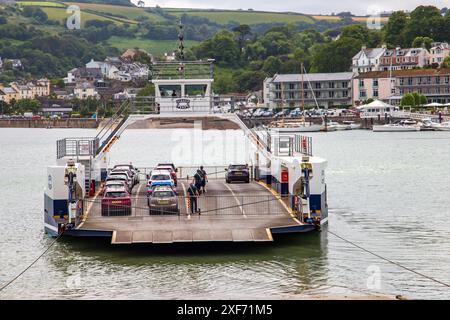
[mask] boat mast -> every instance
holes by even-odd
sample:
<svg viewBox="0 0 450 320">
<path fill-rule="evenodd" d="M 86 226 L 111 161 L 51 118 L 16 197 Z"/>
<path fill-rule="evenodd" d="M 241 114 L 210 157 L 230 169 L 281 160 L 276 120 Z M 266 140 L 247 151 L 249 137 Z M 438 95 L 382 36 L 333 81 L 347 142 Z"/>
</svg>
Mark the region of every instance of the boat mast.
<svg viewBox="0 0 450 320">
<path fill-rule="evenodd" d="M 304 85 L 303 68 L 304 70 L 303 61 L 301 64 L 301 96 L 302 114 L 302 119 L 304 123 L 305 121 L 305 111 L 304 94 Z"/>
</svg>

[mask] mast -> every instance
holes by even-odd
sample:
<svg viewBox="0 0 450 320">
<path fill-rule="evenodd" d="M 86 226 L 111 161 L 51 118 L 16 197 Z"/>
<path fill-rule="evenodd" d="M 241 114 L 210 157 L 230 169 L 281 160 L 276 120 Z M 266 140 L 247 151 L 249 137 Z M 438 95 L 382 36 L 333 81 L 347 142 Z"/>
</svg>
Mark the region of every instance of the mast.
<svg viewBox="0 0 450 320">
<path fill-rule="evenodd" d="M 303 70 L 304 66 L 303 68 L 303 61 L 301 64 L 301 100 L 303 115 L 304 113 L 304 85 Z"/>
<path fill-rule="evenodd" d="M 283 114 L 282 118 L 282 122 L 281 127 L 284 127 L 285 122 L 284 115 L 284 95 L 283 82 L 281 82 L 281 106 Z"/>
<path fill-rule="evenodd" d="M 179 44 L 180 60 L 181 60 L 179 68 L 180 79 L 185 77 L 185 66 L 184 62 L 185 58 L 184 53 L 185 46 L 184 45 L 184 28 L 180 18 L 179 28 L 179 32 L 178 36 Z"/>
</svg>

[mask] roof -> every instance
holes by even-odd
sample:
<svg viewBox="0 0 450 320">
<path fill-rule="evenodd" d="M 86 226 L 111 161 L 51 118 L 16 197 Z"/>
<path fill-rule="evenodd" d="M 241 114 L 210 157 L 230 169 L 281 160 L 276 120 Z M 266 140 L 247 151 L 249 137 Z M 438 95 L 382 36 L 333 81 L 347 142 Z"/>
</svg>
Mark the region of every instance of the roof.
<svg viewBox="0 0 450 320">
<path fill-rule="evenodd" d="M 87 77 L 102 78 L 102 73 L 100 68 L 90 68 L 81 67 L 70 71 L 75 74 L 75 76 L 83 78 L 83 77 Z"/>
<path fill-rule="evenodd" d="M 77 83 L 76 86 L 77 89 L 87 89 L 94 88 L 96 87 L 92 84 L 88 82 L 79 82 L 81 83 Z"/>
<path fill-rule="evenodd" d="M 14 89 L 15 88 L 9 87 L 5 87 L 1 90 L 6 94 L 15 94 L 19 92 Z"/>
<path fill-rule="evenodd" d="M 375 108 L 383 108 L 390 107 L 392 106 L 382 101 L 378 100 L 374 100 L 374 101 L 368 104 L 362 105 L 356 108 L 358 109 Z"/>
<path fill-rule="evenodd" d="M 354 74 L 353 72 L 340 72 L 336 73 L 311 73 L 303 75 L 303 80 L 312 82 L 323 81 L 340 81 L 345 80 L 349 81 L 353 78 Z M 290 82 L 300 82 L 302 77 L 301 74 L 279 74 L 274 76 L 272 81 L 273 83 Z"/>
<path fill-rule="evenodd" d="M 422 76 L 435 76 L 450 75 L 450 68 L 443 68 L 439 69 L 421 69 L 399 70 L 392 70 L 392 77 L 399 77 Z M 391 71 L 372 71 L 370 72 L 362 73 L 356 77 L 356 79 L 373 78 L 389 78 Z"/>
<path fill-rule="evenodd" d="M 370 59 L 375 58 L 380 55 L 383 54 L 386 49 L 384 48 L 366 48 L 368 49 L 363 49 L 358 52 L 353 58 L 354 59 L 359 59 L 363 53 Z"/>
</svg>

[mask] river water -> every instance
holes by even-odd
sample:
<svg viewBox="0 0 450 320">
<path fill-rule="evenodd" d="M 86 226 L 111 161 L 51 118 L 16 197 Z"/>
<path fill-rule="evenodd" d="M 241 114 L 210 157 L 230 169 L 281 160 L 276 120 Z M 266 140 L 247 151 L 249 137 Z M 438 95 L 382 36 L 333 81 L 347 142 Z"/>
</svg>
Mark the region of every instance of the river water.
<svg viewBox="0 0 450 320">
<path fill-rule="evenodd" d="M 29 270 L 0 294 L 0 299 L 37 298 L 87 299 L 224 298 L 287 298 L 343 295 L 403 295 L 409 298 L 450 299 L 448 288 L 377 258 L 335 237 L 328 230 L 395 262 L 445 282 L 450 282 L 450 157 L 449 149 L 450 133 L 442 132 L 398 133 L 373 133 L 366 130 L 313 134 L 314 154 L 328 159 L 329 163 L 326 173 L 330 211 L 329 226 L 319 233 L 282 237 L 272 244 L 187 247 L 112 247 L 106 241 L 90 239 L 62 239 Z M 72 129 L 0 129 L 0 287 L 32 262 L 53 241 L 43 233 L 43 192 L 46 180 L 46 166 L 55 163 L 56 140 L 68 136 L 92 136 L 96 131 Z M 178 164 L 201 163 L 220 165 L 244 160 L 245 147 L 241 131 L 203 131 L 199 137 L 191 129 L 160 130 L 128 130 L 112 149 L 110 164 L 132 160 L 136 166 L 152 166 L 157 162 L 172 159 Z M 200 152 L 189 142 L 202 140 Z"/>
</svg>

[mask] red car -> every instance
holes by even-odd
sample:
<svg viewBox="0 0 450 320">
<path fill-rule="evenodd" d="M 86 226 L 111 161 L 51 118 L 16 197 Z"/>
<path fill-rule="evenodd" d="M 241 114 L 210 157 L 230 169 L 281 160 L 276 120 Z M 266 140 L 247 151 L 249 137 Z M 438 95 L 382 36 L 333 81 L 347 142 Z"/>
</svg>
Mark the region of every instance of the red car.
<svg viewBox="0 0 450 320">
<path fill-rule="evenodd" d="M 102 216 L 130 216 L 132 211 L 131 206 L 131 196 L 126 187 L 110 187 L 106 189 L 104 195 L 102 199 Z"/>
</svg>

